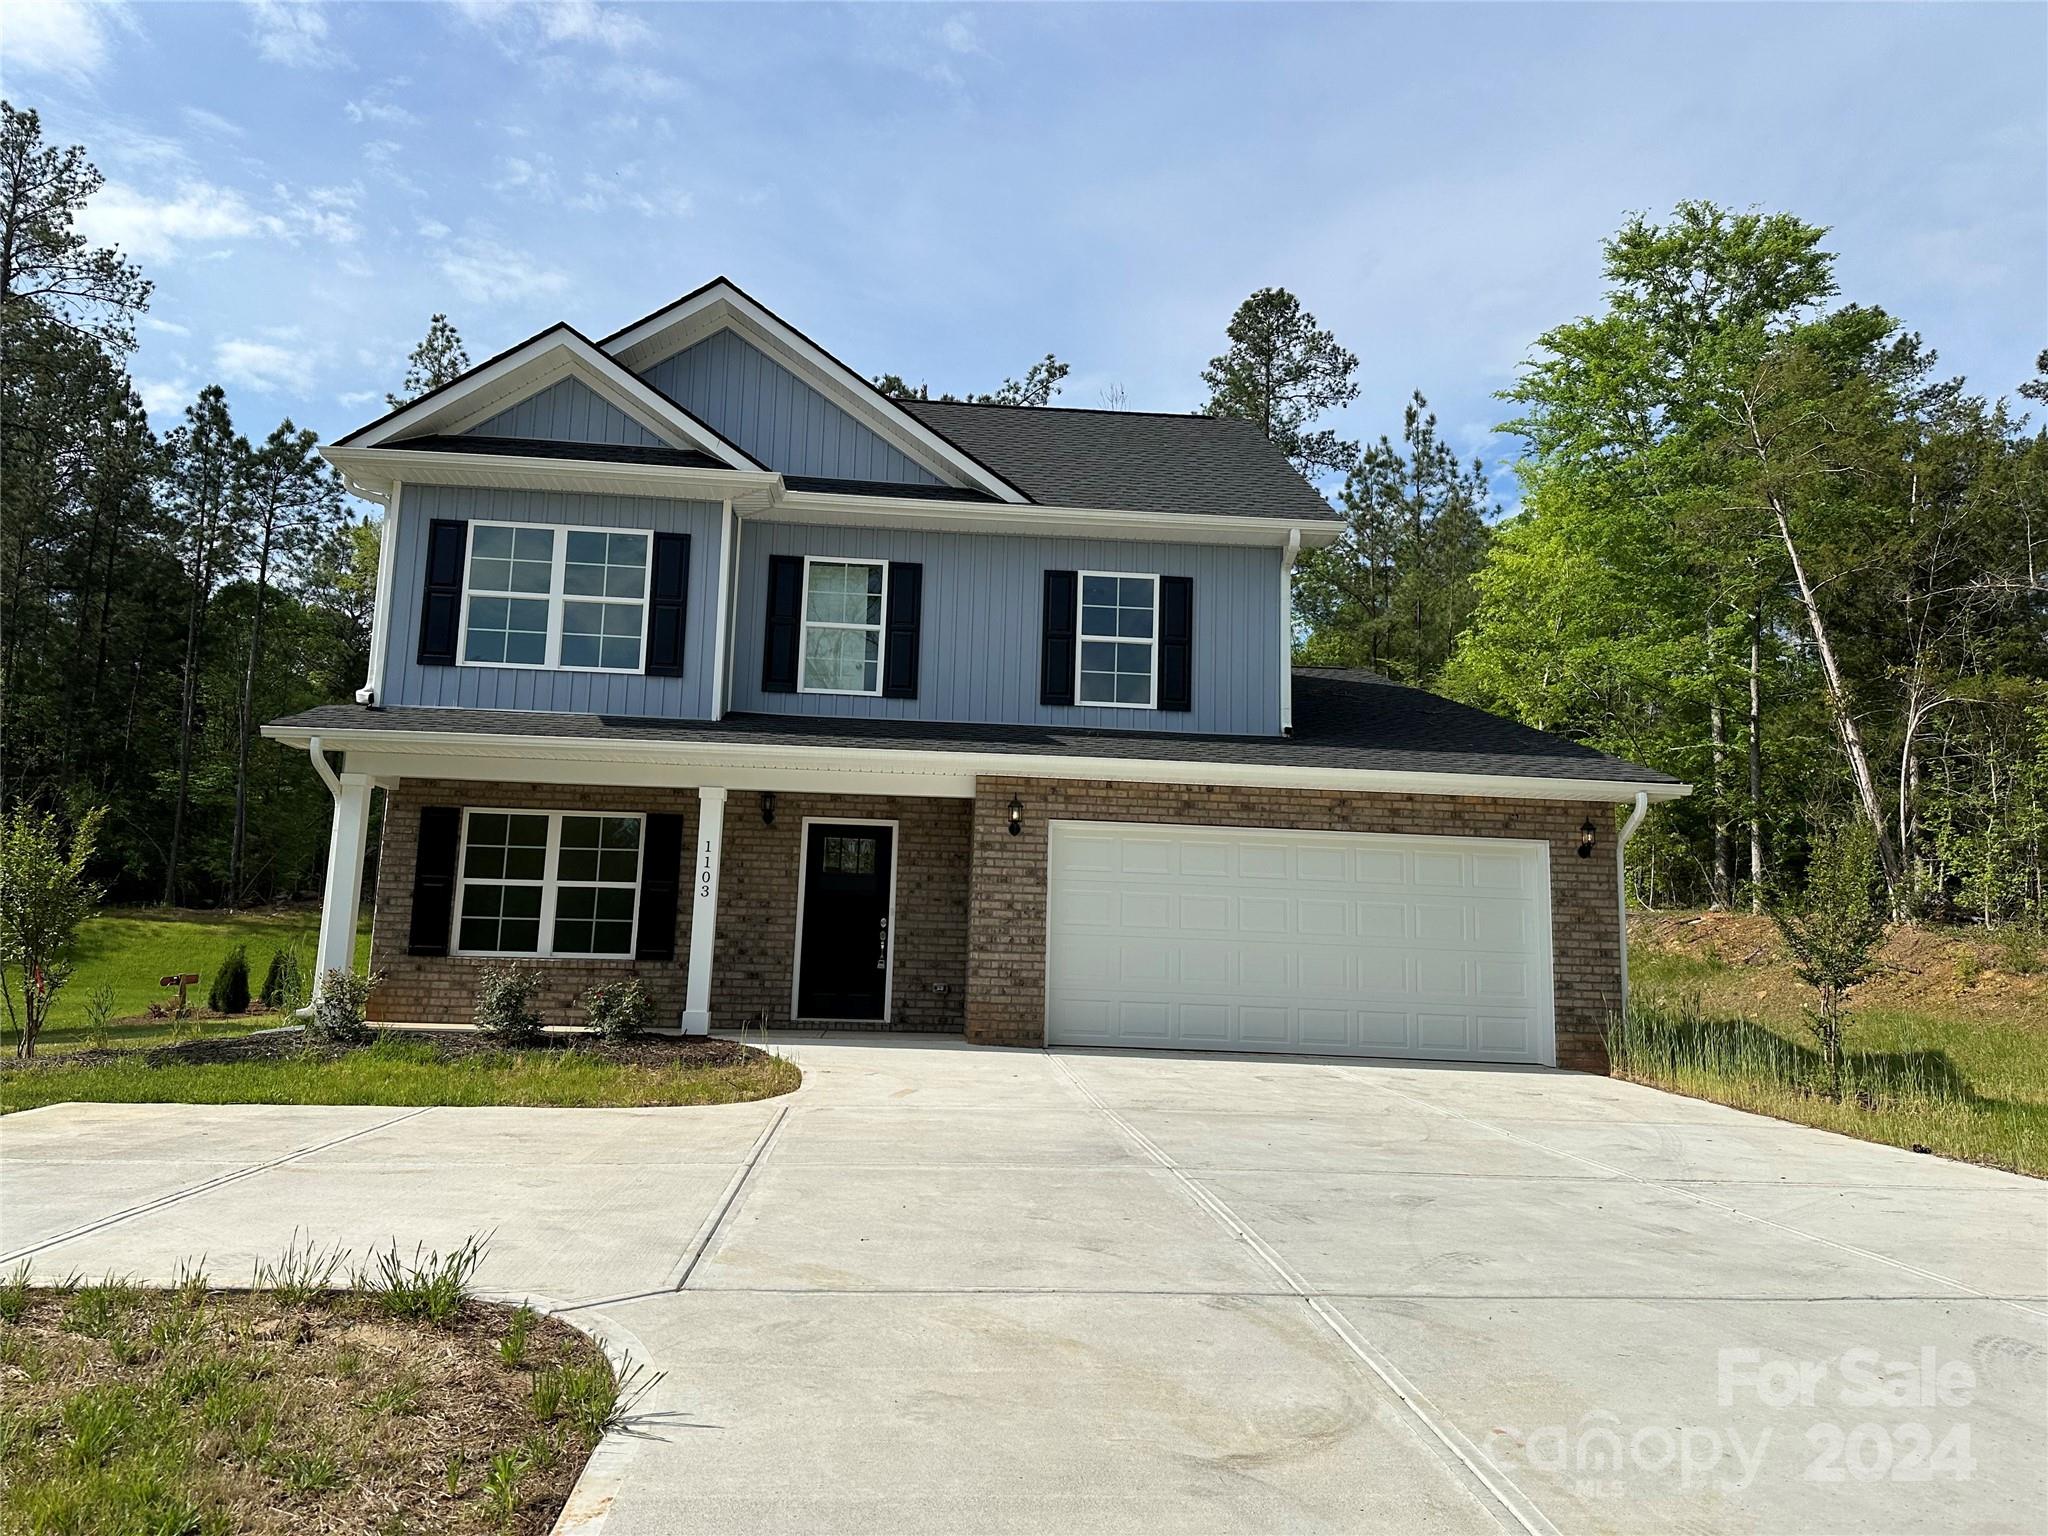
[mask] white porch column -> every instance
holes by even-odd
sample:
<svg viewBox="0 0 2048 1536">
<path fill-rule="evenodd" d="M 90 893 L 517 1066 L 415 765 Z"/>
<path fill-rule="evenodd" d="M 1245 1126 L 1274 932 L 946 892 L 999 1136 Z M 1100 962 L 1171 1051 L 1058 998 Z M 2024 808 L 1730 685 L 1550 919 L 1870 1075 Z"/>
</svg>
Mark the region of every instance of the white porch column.
<svg viewBox="0 0 2048 1536">
<path fill-rule="evenodd" d="M 724 816 L 728 792 L 724 787 L 706 786 L 699 788 L 700 804 L 694 867 L 686 999 L 680 1030 L 686 1035 L 704 1035 L 709 1033 L 709 998 L 716 933 L 719 876 Z"/>
<path fill-rule="evenodd" d="M 372 783 L 366 774 L 342 772 L 333 786 L 334 807 L 316 956 L 315 990 L 329 969 L 350 970 L 353 966 L 357 917 L 360 906 Z"/>
</svg>

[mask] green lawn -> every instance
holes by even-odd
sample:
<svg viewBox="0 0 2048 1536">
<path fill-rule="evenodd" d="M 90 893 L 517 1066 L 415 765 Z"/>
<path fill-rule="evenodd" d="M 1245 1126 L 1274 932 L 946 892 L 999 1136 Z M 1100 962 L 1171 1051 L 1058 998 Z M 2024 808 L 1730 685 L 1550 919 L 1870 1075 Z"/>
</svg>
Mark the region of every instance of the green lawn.
<svg viewBox="0 0 2048 1536">
<path fill-rule="evenodd" d="M 2048 1177 L 2048 1022 L 2031 996 L 1989 1007 L 1965 990 L 1948 1002 L 1926 987 L 1918 998 L 1859 1003 L 1853 992 L 1845 1042 L 1847 1090 L 1839 1103 L 1827 1091 L 1815 1040 L 1799 1010 L 1799 990 L 1784 987 L 1775 967 L 1738 968 L 1719 961 L 1631 946 L 1632 1022 L 1613 1042 L 1616 1072 L 1658 1086 L 1854 1136 Z"/>
<path fill-rule="evenodd" d="M 246 946 L 252 990 L 258 992 L 274 951 L 294 946 L 310 970 L 320 916 L 317 907 L 232 914 L 157 907 L 107 908 L 83 925 L 71 959 L 75 972 L 58 996 L 52 1015 L 38 1042 L 38 1050 L 75 1049 L 85 1044 L 86 999 L 103 983 L 115 993 L 114 1017 L 121 1020 L 146 1014 L 149 1004 L 174 1002 L 176 993 L 159 985 L 161 975 L 197 972 L 203 979 L 190 993 L 191 1005 L 203 1009 L 214 973 L 236 943 Z M 155 1044 L 173 1038 L 170 1022 L 142 1020 L 115 1029 L 115 1045 Z M 196 1021 L 186 1024 L 184 1036 L 239 1032 L 277 1024 L 275 1016 L 252 1015 L 247 1021 Z M 359 922 L 355 964 L 360 971 L 368 964 L 369 916 L 365 913 Z M 15 1041 L 8 1031 L 5 1044 L 11 1052 Z"/>
<path fill-rule="evenodd" d="M 473 1050 L 466 1035 L 450 1040 L 451 1054 L 429 1039 L 388 1036 L 337 1057 L 302 1054 L 297 1049 L 260 1059 L 205 1063 L 173 1061 L 153 1065 L 143 1050 L 74 1064 L 60 1056 L 42 1064 L 0 1070 L 0 1114 L 62 1102 L 218 1103 L 589 1107 L 723 1104 L 770 1097 L 793 1090 L 801 1080 L 797 1067 L 780 1057 L 714 1042 L 729 1059 L 698 1063 L 606 1059 L 602 1049 Z"/>
</svg>

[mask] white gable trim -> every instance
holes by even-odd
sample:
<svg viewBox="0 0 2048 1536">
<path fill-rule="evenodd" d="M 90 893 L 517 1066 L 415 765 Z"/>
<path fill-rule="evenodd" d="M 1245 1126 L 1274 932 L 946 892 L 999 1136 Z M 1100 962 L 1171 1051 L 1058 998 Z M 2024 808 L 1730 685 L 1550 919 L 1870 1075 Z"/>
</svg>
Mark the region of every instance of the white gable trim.
<svg viewBox="0 0 2048 1536">
<path fill-rule="evenodd" d="M 604 350 L 627 369 L 639 372 L 728 327 L 822 393 L 829 401 L 952 484 L 976 488 L 1013 505 L 1028 504 L 1029 498 L 1006 480 L 923 424 L 858 374 L 726 280 L 722 277 L 602 341 Z"/>
<path fill-rule="evenodd" d="M 408 437 L 461 434 L 569 375 L 575 377 L 601 398 L 673 446 L 701 451 L 740 471 L 763 472 L 763 467 L 724 437 L 646 384 L 567 324 L 558 324 L 478 367 L 453 382 L 341 439 L 336 447 L 361 448 L 395 445 Z"/>
</svg>

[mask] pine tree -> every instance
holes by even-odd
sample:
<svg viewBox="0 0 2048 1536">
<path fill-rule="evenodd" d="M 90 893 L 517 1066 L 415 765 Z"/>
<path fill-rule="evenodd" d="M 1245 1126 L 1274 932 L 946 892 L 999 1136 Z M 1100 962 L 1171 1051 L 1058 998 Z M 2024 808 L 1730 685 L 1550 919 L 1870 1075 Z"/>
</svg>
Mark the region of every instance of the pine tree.
<svg viewBox="0 0 2048 1536">
<path fill-rule="evenodd" d="M 1354 376 L 1359 362 L 1285 289 L 1265 287 L 1242 303 L 1227 326 L 1228 350 L 1211 360 L 1201 376 L 1211 392 L 1205 413 L 1251 420 L 1305 477 L 1348 471 L 1358 456 L 1358 445 L 1315 425 L 1324 412 L 1351 403 L 1360 392 Z"/>
<path fill-rule="evenodd" d="M 443 312 L 431 315 L 425 338 L 411 351 L 400 394 L 386 394 L 387 404 L 395 410 L 458 378 L 470 369 L 470 360 L 457 330 Z"/>
</svg>

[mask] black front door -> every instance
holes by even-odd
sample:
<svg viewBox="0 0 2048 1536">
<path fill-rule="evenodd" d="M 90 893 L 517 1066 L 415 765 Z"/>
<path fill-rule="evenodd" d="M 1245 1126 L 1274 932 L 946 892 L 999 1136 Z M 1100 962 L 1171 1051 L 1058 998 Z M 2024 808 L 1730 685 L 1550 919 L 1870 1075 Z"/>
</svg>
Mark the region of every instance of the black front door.
<svg viewBox="0 0 2048 1536">
<path fill-rule="evenodd" d="M 882 1020 L 885 1016 L 890 940 L 890 901 L 893 864 L 893 828 L 875 825 L 812 823 L 806 837 L 797 1004 L 800 1018 L 814 1019 Z"/>
</svg>

